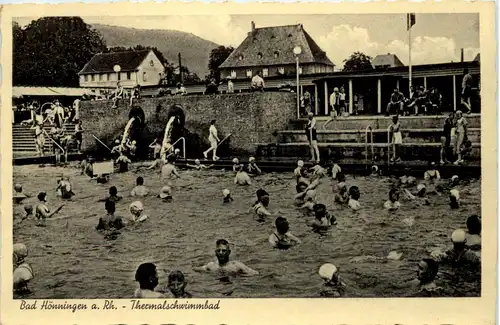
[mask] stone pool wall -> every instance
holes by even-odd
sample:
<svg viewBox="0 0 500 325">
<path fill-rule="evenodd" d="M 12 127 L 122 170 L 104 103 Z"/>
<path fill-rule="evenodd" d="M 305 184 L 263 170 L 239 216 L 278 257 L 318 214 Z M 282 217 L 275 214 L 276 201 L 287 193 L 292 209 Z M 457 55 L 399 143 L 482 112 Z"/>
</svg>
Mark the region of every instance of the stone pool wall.
<svg viewBox="0 0 500 325">
<path fill-rule="evenodd" d="M 230 150 L 235 154 L 255 154 L 255 143 L 270 142 L 275 141 L 274 131 L 286 129 L 290 121 L 295 118 L 296 110 L 296 98 L 294 93 L 276 92 L 265 92 L 263 93 L 249 93 L 214 95 L 194 95 L 179 97 L 148 98 L 134 101 L 134 105 L 138 105 L 144 110 L 146 118 L 146 126 L 142 133 L 144 142 L 151 141 L 165 130 L 168 109 L 175 104 L 182 105 L 186 118 L 185 128 L 199 141 L 192 141 L 188 138 L 187 157 L 193 157 L 195 150 L 197 155 L 204 150 L 208 143 L 207 137 L 210 120 L 216 119 L 220 139 L 231 133 L 232 135 L 229 142 Z M 112 146 L 112 140 L 122 133 L 127 122 L 130 108 L 128 100 L 120 100 L 117 109 L 112 109 L 111 101 L 87 101 L 81 103 L 80 116 L 83 123 L 84 132 L 82 148 L 83 152 L 92 152 L 101 147 L 92 136 L 92 134 L 99 138 L 108 146 Z"/>
</svg>

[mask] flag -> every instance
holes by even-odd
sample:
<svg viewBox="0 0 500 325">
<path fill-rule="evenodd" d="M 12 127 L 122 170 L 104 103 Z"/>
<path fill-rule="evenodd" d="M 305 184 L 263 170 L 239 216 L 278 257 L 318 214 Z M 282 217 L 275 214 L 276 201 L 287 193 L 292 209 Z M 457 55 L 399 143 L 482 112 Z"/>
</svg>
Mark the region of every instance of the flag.
<svg viewBox="0 0 500 325">
<path fill-rule="evenodd" d="M 415 26 L 416 21 L 415 14 L 413 13 L 409 13 L 411 14 L 407 14 L 407 30 L 411 30 L 410 29 L 414 24 Z"/>
</svg>

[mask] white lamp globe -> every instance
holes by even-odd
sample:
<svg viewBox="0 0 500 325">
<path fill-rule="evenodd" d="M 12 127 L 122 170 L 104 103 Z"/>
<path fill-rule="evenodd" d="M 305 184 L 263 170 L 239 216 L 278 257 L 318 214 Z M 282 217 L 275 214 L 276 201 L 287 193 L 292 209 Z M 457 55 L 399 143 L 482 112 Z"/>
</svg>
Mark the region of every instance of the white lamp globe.
<svg viewBox="0 0 500 325">
<path fill-rule="evenodd" d="M 114 65 L 113 70 L 115 70 L 113 71 L 117 73 L 121 71 L 121 69 L 120 65 Z"/>
<path fill-rule="evenodd" d="M 302 52 L 302 50 L 300 46 L 296 46 L 293 50 L 293 53 L 296 55 L 300 55 Z"/>
</svg>

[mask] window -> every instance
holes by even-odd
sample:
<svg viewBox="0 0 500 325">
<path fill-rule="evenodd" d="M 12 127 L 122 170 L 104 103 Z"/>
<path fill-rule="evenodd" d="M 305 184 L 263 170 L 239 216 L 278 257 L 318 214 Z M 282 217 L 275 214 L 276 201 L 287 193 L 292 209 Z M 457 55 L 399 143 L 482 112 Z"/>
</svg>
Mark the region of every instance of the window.
<svg viewBox="0 0 500 325">
<path fill-rule="evenodd" d="M 109 74 L 103 74 L 103 81 L 108 81 L 109 77 Z"/>
<path fill-rule="evenodd" d="M 284 67 L 279 67 L 278 69 L 278 73 L 282 75 L 286 72 L 285 71 Z"/>
<path fill-rule="evenodd" d="M 120 81 L 121 79 L 121 73 L 117 73 L 117 80 Z"/>
<path fill-rule="evenodd" d="M 257 56 L 258 56 L 258 59 L 262 59 L 263 55 L 260 51 Z"/>
<path fill-rule="evenodd" d="M 145 72 L 143 72 L 143 81 L 146 82 L 147 80 L 147 73 Z"/>
<path fill-rule="evenodd" d="M 107 79 L 106 81 L 111 81 L 112 79 L 111 73 L 108 73 L 107 76 L 106 80 Z"/>
<path fill-rule="evenodd" d="M 252 77 L 252 70 L 250 69 L 249 68 L 246 72 L 246 76 L 248 77 Z"/>
<path fill-rule="evenodd" d="M 91 75 L 91 81 L 94 82 L 95 80 L 95 75 Z"/>
<path fill-rule="evenodd" d="M 231 70 L 231 73 L 230 74 L 232 78 L 236 78 L 236 71 L 235 70 Z"/>
<path fill-rule="evenodd" d="M 89 75 L 85 75 L 84 78 L 85 76 L 85 81 L 88 82 L 89 80 Z"/>
<path fill-rule="evenodd" d="M 275 51 L 274 54 L 274 58 L 278 58 L 279 56 L 279 51 Z"/>
<path fill-rule="evenodd" d="M 103 77 L 103 74 L 99 74 L 99 81 L 102 81 Z"/>
<path fill-rule="evenodd" d="M 268 69 L 267 68 L 263 68 L 262 73 L 263 77 L 268 77 Z"/>
<path fill-rule="evenodd" d="M 127 80 L 131 80 L 131 72 L 127 72 L 126 74 L 127 78 Z"/>
<path fill-rule="evenodd" d="M 241 59 L 242 61 L 244 57 L 242 56 L 244 55 L 239 55 L 238 59 L 241 61 Z"/>
<path fill-rule="evenodd" d="M 151 59 L 149 63 L 152 68 L 154 65 L 154 61 L 152 60 Z"/>
</svg>

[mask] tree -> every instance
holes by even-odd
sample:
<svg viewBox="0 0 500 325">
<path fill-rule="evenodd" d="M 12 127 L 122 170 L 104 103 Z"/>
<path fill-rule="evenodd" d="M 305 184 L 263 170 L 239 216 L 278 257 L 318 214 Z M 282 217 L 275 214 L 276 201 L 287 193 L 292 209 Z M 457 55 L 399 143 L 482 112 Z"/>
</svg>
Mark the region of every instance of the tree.
<svg viewBox="0 0 500 325">
<path fill-rule="evenodd" d="M 373 69 L 371 62 L 372 59 L 373 58 L 361 52 L 358 51 L 353 53 L 350 57 L 344 60 L 344 66 L 343 71 L 348 71 L 346 72 L 353 71 L 368 70 Z"/>
<path fill-rule="evenodd" d="M 33 21 L 23 29 L 17 24 L 13 25 L 13 85 L 48 86 L 79 87 L 78 73 L 95 54 L 106 50 L 105 42 L 99 32 L 93 29 L 79 17 L 45 17 Z"/>
<path fill-rule="evenodd" d="M 208 76 L 205 76 L 207 80 L 214 78 L 219 82 L 220 80 L 219 67 L 235 49 L 232 47 L 218 46 L 220 47 L 215 48 L 210 52 L 208 68 L 210 72 Z"/>
</svg>

